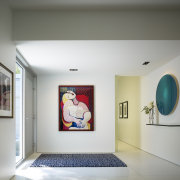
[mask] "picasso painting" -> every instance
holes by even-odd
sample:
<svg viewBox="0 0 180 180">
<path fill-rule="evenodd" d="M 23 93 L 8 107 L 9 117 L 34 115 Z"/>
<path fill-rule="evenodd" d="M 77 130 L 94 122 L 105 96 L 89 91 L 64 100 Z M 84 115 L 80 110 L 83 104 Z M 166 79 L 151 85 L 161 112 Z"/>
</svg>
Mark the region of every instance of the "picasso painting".
<svg viewBox="0 0 180 180">
<path fill-rule="evenodd" d="M 2 64 L 0 62 L 0 118 L 12 118 L 13 116 L 13 72 L 11 71 L 6 67 Z"/>
<path fill-rule="evenodd" d="M 65 86 L 59 86 L 59 131 L 93 131 L 94 129 L 94 87 L 92 86 L 67 86 L 63 85 Z"/>
</svg>

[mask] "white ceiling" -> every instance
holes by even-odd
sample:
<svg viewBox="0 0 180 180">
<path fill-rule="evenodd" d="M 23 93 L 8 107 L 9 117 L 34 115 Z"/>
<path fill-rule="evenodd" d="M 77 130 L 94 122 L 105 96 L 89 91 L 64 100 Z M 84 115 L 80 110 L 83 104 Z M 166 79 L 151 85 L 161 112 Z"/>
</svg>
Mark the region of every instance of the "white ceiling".
<svg viewBox="0 0 180 180">
<path fill-rule="evenodd" d="M 85 9 L 92 8 L 102 8 L 100 9 L 106 8 L 104 9 L 113 8 L 179 8 L 180 6 L 180 0 L 8 0 L 13 8 L 18 9 L 68 9 L 87 8 Z"/>
<path fill-rule="evenodd" d="M 76 73 L 111 73 L 119 75 L 144 75 L 159 67 L 180 55 L 180 41 L 142 41 L 128 40 L 110 41 L 105 40 L 103 41 L 52 41 L 30 42 L 26 42 L 18 44 L 17 47 L 20 52 L 28 62 L 33 69 L 37 74 L 53 74 Z M 77 68 L 80 70 L 77 72 L 69 72 L 69 68 Z M 150 61 L 151 63 L 147 66 L 142 66 L 143 61 Z"/>
</svg>

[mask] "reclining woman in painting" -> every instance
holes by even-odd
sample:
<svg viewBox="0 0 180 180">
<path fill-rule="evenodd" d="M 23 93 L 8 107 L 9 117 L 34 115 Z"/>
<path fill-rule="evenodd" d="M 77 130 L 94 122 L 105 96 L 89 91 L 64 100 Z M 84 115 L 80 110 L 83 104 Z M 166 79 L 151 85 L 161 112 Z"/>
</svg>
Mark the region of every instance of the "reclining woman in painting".
<svg viewBox="0 0 180 180">
<path fill-rule="evenodd" d="M 76 94 L 72 91 L 68 91 L 63 95 L 62 100 L 64 105 L 63 108 L 63 119 L 67 122 L 71 124 L 69 127 L 70 128 L 77 129 L 90 129 L 90 125 L 88 122 L 91 118 L 91 113 L 88 108 L 86 104 L 77 100 L 76 98 Z"/>
</svg>

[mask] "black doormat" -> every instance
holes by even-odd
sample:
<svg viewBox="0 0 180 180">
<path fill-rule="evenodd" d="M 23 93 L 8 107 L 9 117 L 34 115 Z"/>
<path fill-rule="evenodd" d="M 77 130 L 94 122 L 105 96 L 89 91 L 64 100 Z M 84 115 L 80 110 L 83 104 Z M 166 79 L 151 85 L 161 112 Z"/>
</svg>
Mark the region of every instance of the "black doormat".
<svg viewBox="0 0 180 180">
<path fill-rule="evenodd" d="M 32 167 L 127 167 L 127 165 L 113 154 L 108 154 L 110 153 L 106 154 L 42 154 L 35 160 L 31 166 Z"/>
</svg>

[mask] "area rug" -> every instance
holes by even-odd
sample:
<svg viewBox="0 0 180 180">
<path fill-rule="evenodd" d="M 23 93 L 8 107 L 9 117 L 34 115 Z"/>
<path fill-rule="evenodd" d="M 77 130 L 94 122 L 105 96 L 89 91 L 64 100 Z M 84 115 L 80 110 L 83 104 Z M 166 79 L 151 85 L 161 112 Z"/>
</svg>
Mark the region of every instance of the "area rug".
<svg viewBox="0 0 180 180">
<path fill-rule="evenodd" d="M 113 154 L 107 153 L 109 154 L 42 154 L 32 163 L 31 167 L 127 167 L 127 165 Z"/>
</svg>

